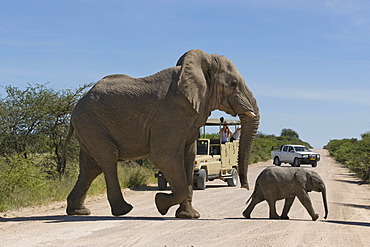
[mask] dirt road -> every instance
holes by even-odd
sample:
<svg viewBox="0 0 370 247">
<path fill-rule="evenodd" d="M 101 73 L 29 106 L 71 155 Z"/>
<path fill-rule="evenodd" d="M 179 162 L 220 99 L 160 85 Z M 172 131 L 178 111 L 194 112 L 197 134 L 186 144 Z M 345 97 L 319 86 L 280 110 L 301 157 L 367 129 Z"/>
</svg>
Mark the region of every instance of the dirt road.
<svg viewBox="0 0 370 247">
<path fill-rule="evenodd" d="M 252 192 L 244 189 L 228 187 L 222 181 L 209 183 L 207 190 L 194 192 L 194 206 L 201 214 L 201 219 L 187 220 L 173 218 L 176 208 L 172 208 L 166 216 L 162 216 L 157 212 L 154 202 L 154 196 L 157 191 L 155 187 L 148 187 L 142 190 L 133 191 L 129 190 L 124 191 L 127 201 L 134 205 L 134 209 L 125 217 L 111 217 L 108 203 L 105 196 L 101 196 L 87 199 L 87 205 L 92 211 L 92 216 L 65 216 L 65 202 L 54 203 L 50 205 L 41 207 L 24 209 L 16 212 L 8 212 L 6 216 L 0 219 L 0 246 L 347 246 L 370 246 L 370 185 L 357 186 L 358 180 L 348 170 L 328 156 L 326 150 L 318 150 L 322 155 L 322 159 L 316 168 L 303 166 L 307 169 L 313 169 L 319 173 L 326 183 L 328 195 L 329 209 L 328 220 L 323 219 L 324 212 L 321 194 L 316 192 L 310 193 L 314 208 L 320 217 L 317 221 L 313 221 L 298 200 L 295 200 L 289 216 L 291 220 L 268 220 L 268 207 L 266 202 L 258 204 L 252 214 L 252 219 L 247 220 L 241 215 L 246 206 L 245 202 Z M 266 167 L 272 165 L 271 161 L 250 166 L 249 177 L 252 190 L 256 176 Z M 279 201 L 277 207 L 281 210 L 284 201 Z"/>
</svg>

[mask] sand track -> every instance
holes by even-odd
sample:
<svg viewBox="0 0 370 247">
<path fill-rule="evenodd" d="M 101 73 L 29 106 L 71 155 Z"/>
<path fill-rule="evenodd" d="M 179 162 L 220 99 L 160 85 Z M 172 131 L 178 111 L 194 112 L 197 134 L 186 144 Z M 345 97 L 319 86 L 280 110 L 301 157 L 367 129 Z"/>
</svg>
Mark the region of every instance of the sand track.
<svg viewBox="0 0 370 247">
<path fill-rule="evenodd" d="M 327 188 L 329 211 L 328 220 L 323 219 L 324 212 L 321 194 L 314 192 L 310 193 L 314 208 L 321 217 L 314 223 L 299 201 L 295 200 L 289 216 L 291 220 L 268 220 L 268 207 L 266 202 L 257 205 L 252 214 L 253 219 L 248 220 L 243 218 L 241 214 L 246 207 L 245 203 L 252 191 L 239 188 L 228 187 L 221 181 L 209 182 L 207 190 L 194 192 L 194 207 L 201 213 L 201 218 L 196 220 L 186 220 L 174 218 L 176 207 L 171 208 L 167 216 L 162 216 L 157 212 L 154 202 L 154 197 L 157 192 L 156 187 L 148 187 L 141 190 L 124 190 L 125 199 L 135 207 L 128 215 L 121 217 L 114 217 L 110 215 L 110 208 L 105 196 L 88 198 L 86 204 L 93 211 L 91 216 L 65 216 L 65 202 L 59 202 L 40 207 L 27 208 L 14 212 L 7 212 L 0 220 L 0 246 L 347 246 L 369 246 L 370 240 L 370 185 L 357 186 L 358 179 L 345 168 L 330 157 L 325 150 L 315 150 L 322 154 L 322 158 L 317 167 L 302 166 L 307 169 L 315 169 L 325 181 Z M 270 161 L 250 166 L 249 174 L 250 184 L 253 190 L 255 178 L 266 167 L 272 165 Z M 282 210 L 283 200 L 277 203 L 277 209 Z"/>
</svg>

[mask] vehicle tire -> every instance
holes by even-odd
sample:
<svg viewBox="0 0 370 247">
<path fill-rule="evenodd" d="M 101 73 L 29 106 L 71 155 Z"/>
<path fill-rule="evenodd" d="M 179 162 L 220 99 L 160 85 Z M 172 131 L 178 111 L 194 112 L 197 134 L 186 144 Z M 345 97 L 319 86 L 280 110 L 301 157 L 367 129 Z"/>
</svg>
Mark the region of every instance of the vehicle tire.
<svg viewBox="0 0 370 247">
<path fill-rule="evenodd" d="M 204 190 L 206 187 L 206 183 L 207 173 L 205 169 L 200 169 L 198 173 L 197 182 L 197 188 L 201 190 Z"/>
<path fill-rule="evenodd" d="M 280 160 L 278 156 L 277 155 L 274 159 L 273 165 L 274 163 L 276 166 L 280 166 L 281 164 Z"/>
<path fill-rule="evenodd" d="M 317 167 L 317 161 L 316 161 L 312 163 L 312 167 Z"/>
<path fill-rule="evenodd" d="M 158 176 L 158 186 L 159 190 L 165 190 L 167 187 L 167 181 L 165 177 L 164 177 L 162 173 L 161 176 Z"/>
<path fill-rule="evenodd" d="M 296 167 L 300 167 L 300 159 L 296 158 L 294 160 L 293 166 Z"/>
<path fill-rule="evenodd" d="M 229 187 L 230 186 L 235 187 L 237 185 L 238 181 L 238 173 L 237 169 L 233 168 L 232 169 L 231 173 L 232 177 L 232 178 L 227 179 L 226 181 Z"/>
</svg>

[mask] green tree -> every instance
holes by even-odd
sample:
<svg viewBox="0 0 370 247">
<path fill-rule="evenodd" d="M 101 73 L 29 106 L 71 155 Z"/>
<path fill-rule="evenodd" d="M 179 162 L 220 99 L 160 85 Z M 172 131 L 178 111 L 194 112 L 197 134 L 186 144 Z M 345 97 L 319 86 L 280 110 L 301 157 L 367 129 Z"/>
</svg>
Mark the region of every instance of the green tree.
<svg viewBox="0 0 370 247">
<path fill-rule="evenodd" d="M 27 159 L 31 155 L 38 155 L 45 170 L 49 174 L 57 173 L 62 175 L 65 169 L 57 169 L 60 167 L 61 149 L 68 131 L 71 111 L 85 90 L 89 85 L 83 85 L 77 89 L 55 90 L 44 85 L 39 84 L 30 85 L 24 90 L 11 86 L 5 86 L 7 96 L 1 100 L 0 107 L 0 155 L 4 157 L 10 157 L 21 154 Z M 77 145 L 70 145 L 70 153 L 75 157 L 78 150 Z"/>
<path fill-rule="evenodd" d="M 279 136 L 284 137 L 289 137 L 295 139 L 299 139 L 299 136 L 297 132 L 292 129 L 290 129 L 284 128 L 283 130 L 282 128 L 281 135 Z"/>
</svg>

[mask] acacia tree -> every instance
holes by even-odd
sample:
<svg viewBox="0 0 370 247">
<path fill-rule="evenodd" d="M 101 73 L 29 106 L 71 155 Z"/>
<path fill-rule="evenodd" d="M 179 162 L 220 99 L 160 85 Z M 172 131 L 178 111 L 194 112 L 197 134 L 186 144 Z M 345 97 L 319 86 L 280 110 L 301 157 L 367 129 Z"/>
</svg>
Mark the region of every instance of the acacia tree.
<svg viewBox="0 0 370 247">
<path fill-rule="evenodd" d="M 286 128 L 282 129 L 280 137 L 281 136 L 284 137 L 282 136 L 289 137 L 295 139 L 299 139 L 299 136 L 297 132 L 292 129 L 289 129 Z"/>
<path fill-rule="evenodd" d="M 55 172 L 60 175 L 64 173 L 64 169 L 61 169 L 60 162 L 62 146 L 68 131 L 71 111 L 85 90 L 90 85 L 86 84 L 76 89 L 56 90 L 40 84 L 30 85 L 24 90 L 11 86 L 5 86 L 7 96 L 1 99 L 0 108 L 0 155 L 4 157 L 10 157 L 15 154 L 22 155 L 27 159 L 32 154 L 42 154 L 42 165 L 49 174 Z M 77 156 L 77 145 L 69 145 L 70 150 L 69 154 L 75 157 Z"/>
</svg>

